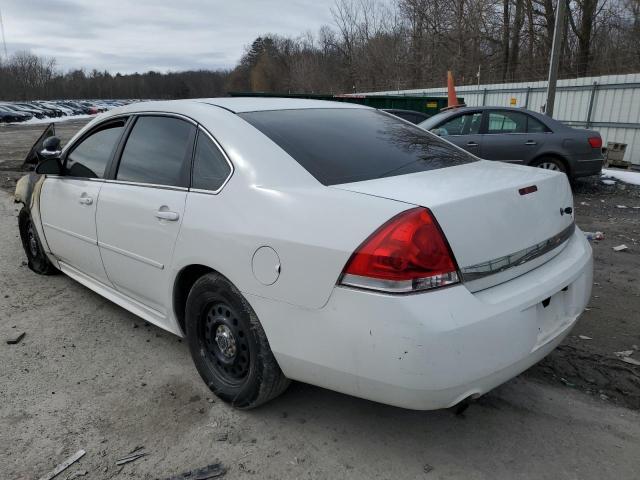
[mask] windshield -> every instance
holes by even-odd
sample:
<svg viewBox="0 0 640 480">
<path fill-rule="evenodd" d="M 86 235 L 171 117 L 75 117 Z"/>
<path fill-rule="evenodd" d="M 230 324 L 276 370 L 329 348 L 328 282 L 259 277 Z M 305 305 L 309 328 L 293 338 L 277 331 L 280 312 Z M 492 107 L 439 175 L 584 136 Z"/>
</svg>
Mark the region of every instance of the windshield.
<svg viewBox="0 0 640 480">
<path fill-rule="evenodd" d="M 476 158 L 424 130 L 385 113 L 372 109 L 329 108 L 323 109 L 279 110 L 242 113 L 241 116 L 282 148 L 322 184 L 329 185 L 369 180 L 437 169 L 473 162 Z"/>
</svg>

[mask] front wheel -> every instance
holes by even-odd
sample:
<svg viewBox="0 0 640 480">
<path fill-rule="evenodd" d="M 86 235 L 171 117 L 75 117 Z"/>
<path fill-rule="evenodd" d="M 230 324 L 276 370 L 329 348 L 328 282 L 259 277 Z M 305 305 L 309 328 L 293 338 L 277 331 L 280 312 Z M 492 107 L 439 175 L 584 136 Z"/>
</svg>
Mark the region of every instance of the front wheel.
<svg viewBox="0 0 640 480">
<path fill-rule="evenodd" d="M 221 275 L 210 273 L 197 280 L 188 296 L 186 308 L 186 335 L 191 354 L 197 369 L 204 381 L 217 396 L 237 408 L 246 409 L 257 407 L 281 394 L 288 386 L 290 382 L 281 371 L 271 350 L 265 333 L 255 313 L 245 299 L 233 284 Z"/>
<path fill-rule="evenodd" d="M 30 214 L 26 207 L 23 207 L 19 214 L 19 229 L 22 243 L 28 262 L 28 267 L 33 271 L 42 275 L 49 275 L 58 273 L 59 271 L 50 261 L 46 255 L 38 236 L 37 231 L 34 225 Z"/>
</svg>

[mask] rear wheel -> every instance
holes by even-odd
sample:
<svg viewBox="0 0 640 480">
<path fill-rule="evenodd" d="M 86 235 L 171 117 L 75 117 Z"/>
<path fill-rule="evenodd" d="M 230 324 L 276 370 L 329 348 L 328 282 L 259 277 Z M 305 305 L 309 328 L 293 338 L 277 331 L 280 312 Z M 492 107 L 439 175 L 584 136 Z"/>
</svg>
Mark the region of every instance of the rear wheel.
<svg viewBox="0 0 640 480">
<path fill-rule="evenodd" d="M 560 172 L 567 173 L 567 169 L 563 161 L 557 158 L 553 157 L 543 157 L 538 159 L 531 163 L 531 166 Z"/>
<path fill-rule="evenodd" d="M 28 260 L 28 267 L 33 271 L 39 274 L 46 275 L 56 274 L 60 271 L 50 262 L 45 253 L 30 215 L 29 211 L 24 206 L 19 214 L 19 229 L 24 251 Z"/>
<path fill-rule="evenodd" d="M 189 346 L 196 368 L 207 385 L 218 397 L 238 408 L 245 409 L 256 407 L 276 397 L 286 389 L 289 382 L 280 369 L 270 348 L 264 331 L 255 313 L 241 294 L 225 277 L 211 272 L 197 280 L 189 294 L 186 307 L 186 333 Z"/>
</svg>

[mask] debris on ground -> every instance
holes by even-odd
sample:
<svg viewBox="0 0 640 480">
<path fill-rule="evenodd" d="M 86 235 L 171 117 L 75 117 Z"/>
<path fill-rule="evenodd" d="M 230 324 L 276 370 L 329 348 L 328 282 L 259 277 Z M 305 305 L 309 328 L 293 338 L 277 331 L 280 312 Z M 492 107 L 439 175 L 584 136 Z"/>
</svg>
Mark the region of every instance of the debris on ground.
<svg viewBox="0 0 640 480">
<path fill-rule="evenodd" d="M 10 345 L 18 344 L 25 336 L 26 334 L 25 332 L 21 332 L 6 340 L 6 343 Z"/>
<path fill-rule="evenodd" d="M 429 464 L 425 464 L 423 468 L 423 472 L 426 474 L 434 470 L 434 468 L 433 466 Z"/>
<path fill-rule="evenodd" d="M 77 471 L 67 477 L 66 480 L 73 480 L 80 477 L 86 476 L 88 473 L 88 471 L 87 470 L 83 470 L 81 471 Z"/>
<path fill-rule="evenodd" d="M 624 244 L 623 244 L 613 247 L 613 250 L 617 252 L 626 250 L 629 248 Z"/>
<path fill-rule="evenodd" d="M 626 356 L 628 357 L 621 357 L 621 360 L 627 363 L 634 365 L 640 366 L 640 361 L 633 358 Z"/>
<path fill-rule="evenodd" d="M 589 350 L 583 346 L 561 345 L 541 361 L 535 368 L 528 371 L 528 376 L 547 381 L 551 378 L 562 385 L 579 389 L 588 394 L 596 396 L 606 395 L 609 401 L 634 409 L 640 409 L 640 369 L 630 363 L 620 360 L 629 356 L 619 357 L 610 353 L 603 355 L 591 350 L 594 341 L 588 343 Z M 581 345 L 588 345 L 585 341 Z"/>
<path fill-rule="evenodd" d="M 579 335 L 579 338 L 583 340 L 592 340 L 592 337 L 587 336 L 583 335 Z"/>
<path fill-rule="evenodd" d="M 619 209 L 624 209 L 629 208 L 625 205 L 617 205 L 616 207 Z"/>
<path fill-rule="evenodd" d="M 51 480 L 60 473 L 65 470 L 85 455 L 86 451 L 81 449 L 73 455 L 57 466 L 50 472 L 39 478 L 39 480 Z"/>
<path fill-rule="evenodd" d="M 624 351 L 614 352 L 614 356 L 615 355 L 618 357 L 626 357 L 631 356 L 634 352 L 634 350 L 626 350 Z"/>
<path fill-rule="evenodd" d="M 599 241 L 604 239 L 605 237 L 603 232 L 597 231 L 595 232 L 583 232 L 586 238 L 590 241 L 594 240 Z"/>
<path fill-rule="evenodd" d="M 137 460 L 142 457 L 148 455 L 143 451 L 144 447 L 140 446 L 135 448 L 126 456 L 116 460 L 116 465 L 120 466 Z"/>
<path fill-rule="evenodd" d="M 222 477 L 226 474 L 226 470 L 221 463 L 215 463 L 202 468 L 197 469 L 186 472 L 179 475 L 168 478 L 165 480 L 205 480 Z"/>
<path fill-rule="evenodd" d="M 601 181 L 603 184 L 611 186 L 616 184 L 616 181 L 614 180 L 606 179 L 602 179 Z"/>
</svg>

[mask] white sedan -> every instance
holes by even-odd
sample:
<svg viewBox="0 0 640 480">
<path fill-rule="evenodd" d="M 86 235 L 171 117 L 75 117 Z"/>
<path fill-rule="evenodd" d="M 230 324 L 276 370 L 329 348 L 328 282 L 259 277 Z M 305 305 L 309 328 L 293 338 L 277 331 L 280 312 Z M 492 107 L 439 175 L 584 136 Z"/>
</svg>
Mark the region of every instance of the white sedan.
<svg viewBox="0 0 640 480">
<path fill-rule="evenodd" d="M 20 232 L 30 268 L 40 274 L 62 272 L 142 318 L 187 339 L 197 369 L 212 391 L 238 408 L 253 408 L 281 394 L 291 378 L 367 399 L 412 409 L 441 409 L 478 396 L 524 371 L 553 350 L 572 328 L 590 298 L 593 265 L 590 246 L 574 223 L 571 191 L 566 176 L 557 172 L 480 160 L 444 140 L 385 112 L 345 103 L 269 98 L 219 98 L 139 103 L 115 109 L 91 121 L 60 152 L 57 138 L 47 138 L 37 172 L 19 181 L 15 199 L 25 205 L 19 216 Z"/>
</svg>

